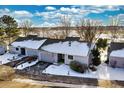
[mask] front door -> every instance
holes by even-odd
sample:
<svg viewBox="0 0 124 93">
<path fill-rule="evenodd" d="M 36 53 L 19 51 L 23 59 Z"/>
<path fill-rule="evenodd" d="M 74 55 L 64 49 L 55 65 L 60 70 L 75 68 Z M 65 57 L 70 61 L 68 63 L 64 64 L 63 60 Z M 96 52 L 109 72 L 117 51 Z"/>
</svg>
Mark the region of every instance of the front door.
<svg viewBox="0 0 124 93">
<path fill-rule="evenodd" d="M 25 55 L 25 48 L 21 48 L 21 54 L 24 55 Z"/>
<path fill-rule="evenodd" d="M 58 54 L 58 62 L 63 62 L 64 64 L 64 54 Z"/>
</svg>

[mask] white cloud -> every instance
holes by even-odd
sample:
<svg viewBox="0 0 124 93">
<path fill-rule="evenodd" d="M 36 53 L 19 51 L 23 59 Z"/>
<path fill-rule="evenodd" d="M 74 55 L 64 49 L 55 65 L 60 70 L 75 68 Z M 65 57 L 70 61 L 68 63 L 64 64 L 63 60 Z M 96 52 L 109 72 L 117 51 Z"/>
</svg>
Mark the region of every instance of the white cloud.
<svg viewBox="0 0 124 93">
<path fill-rule="evenodd" d="M 123 18 L 124 18 L 124 14 L 119 14 L 118 17 Z"/>
<path fill-rule="evenodd" d="M 106 10 L 110 11 L 114 11 L 119 10 L 119 7 L 117 6 L 108 5 L 110 6 L 106 6 Z"/>
<path fill-rule="evenodd" d="M 17 22 L 20 27 L 20 23 L 24 20 L 27 19 L 32 20 L 30 18 L 34 17 L 33 16 L 33 14 L 29 12 L 24 10 L 16 11 L 17 10 L 13 11 L 10 10 L 6 8 L 4 9 L 0 9 L 0 17 L 4 15 L 8 15 L 14 18 Z"/>
<path fill-rule="evenodd" d="M 115 11 L 119 10 L 119 7 L 117 6 L 106 6 L 108 5 L 104 6 L 96 5 L 98 6 L 90 6 L 86 8 L 90 13 L 102 13 L 106 11 Z"/>
<path fill-rule="evenodd" d="M 50 12 L 36 12 L 35 15 L 41 17 L 43 20 L 48 21 L 49 19 L 53 19 L 57 17 L 55 15 L 57 14 L 53 11 Z"/>
<path fill-rule="evenodd" d="M 4 9 L 0 9 L 0 17 L 4 15 L 10 15 L 10 10 L 6 8 Z"/>
<path fill-rule="evenodd" d="M 20 23 L 20 20 L 27 18 L 31 19 L 33 16 L 37 16 L 41 17 L 41 22 L 42 20 L 43 24 L 39 26 L 55 26 L 55 25 L 58 21 L 60 16 L 68 15 L 68 16 L 72 17 L 72 24 L 75 24 L 76 21 L 81 19 L 82 18 L 83 18 L 89 14 L 92 13 L 102 13 L 106 11 L 118 11 L 120 8 L 117 6 L 99 6 L 101 5 L 93 6 L 81 6 L 77 5 L 79 6 L 65 7 L 61 7 L 58 9 L 55 8 L 57 7 L 49 6 L 45 7 L 45 10 L 48 10 L 44 12 L 38 12 L 38 11 L 35 13 L 34 14 L 28 11 L 24 10 L 16 11 L 18 10 L 13 11 L 6 8 L 4 9 L 0 9 L 0 16 L 5 15 L 9 15 L 13 17 L 17 20 L 18 23 Z M 124 14 L 119 14 L 121 15 L 117 15 L 124 18 Z"/>
<path fill-rule="evenodd" d="M 78 13 L 83 12 L 83 13 L 87 11 L 83 10 L 82 10 L 79 8 L 72 7 L 70 8 L 61 7 L 60 10 L 62 12 L 74 13 Z"/>
<path fill-rule="evenodd" d="M 18 11 L 14 10 L 16 11 L 12 11 L 6 8 L 2 9 L 0 9 L 0 16 L 7 15 L 9 15 L 15 18 L 29 18 L 33 17 L 33 14 L 28 11 L 22 10 Z"/>
<path fill-rule="evenodd" d="M 4 9 L 0 9 L 0 12 L 3 13 L 5 12 L 6 13 L 10 12 L 10 10 L 6 8 Z"/>
<path fill-rule="evenodd" d="M 54 7 L 48 6 L 44 9 L 49 10 L 56 10 L 56 8 Z"/>
<path fill-rule="evenodd" d="M 17 18 L 21 18 L 21 17 L 25 18 L 26 16 L 26 18 L 33 17 L 33 14 L 27 11 L 23 10 L 19 11 L 15 11 L 11 14 Z"/>
</svg>

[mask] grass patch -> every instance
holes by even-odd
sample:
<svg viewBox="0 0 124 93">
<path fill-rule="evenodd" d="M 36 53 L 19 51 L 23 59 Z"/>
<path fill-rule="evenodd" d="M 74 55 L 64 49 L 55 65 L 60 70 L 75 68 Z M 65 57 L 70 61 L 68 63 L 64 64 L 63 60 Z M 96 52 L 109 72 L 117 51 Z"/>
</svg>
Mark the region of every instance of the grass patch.
<svg viewBox="0 0 124 93">
<path fill-rule="evenodd" d="M 8 66 L 0 65 L 0 80 L 12 80 L 10 79 L 14 78 L 15 72 L 16 71 L 12 68 Z"/>
<path fill-rule="evenodd" d="M 12 81 L 0 81 L 0 88 L 46 88 L 47 86 L 40 84 L 35 84 L 25 83 Z"/>
<path fill-rule="evenodd" d="M 120 85 L 115 82 L 114 82 L 107 80 L 98 80 L 98 85 L 99 87 L 110 88 L 120 88 L 124 87 L 123 85 Z"/>
</svg>

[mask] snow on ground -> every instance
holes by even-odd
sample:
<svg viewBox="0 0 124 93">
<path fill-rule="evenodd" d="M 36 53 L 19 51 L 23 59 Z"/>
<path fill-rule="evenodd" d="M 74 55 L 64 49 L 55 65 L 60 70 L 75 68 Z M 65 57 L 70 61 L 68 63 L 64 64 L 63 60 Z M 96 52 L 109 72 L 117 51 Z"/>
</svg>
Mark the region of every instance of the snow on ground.
<svg viewBox="0 0 124 93">
<path fill-rule="evenodd" d="M 69 41 L 65 41 L 67 42 L 61 42 L 52 44 L 45 46 L 42 47 L 43 50 L 54 53 L 58 53 L 72 55 L 83 56 L 87 56 L 89 50 L 89 46 L 88 48 L 87 43 L 81 42 L 83 43 L 75 41 L 71 41 L 71 45 L 69 47 Z"/>
<path fill-rule="evenodd" d="M 45 39 L 41 40 L 30 40 L 18 41 L 19 42 L 16 41 L 11 44 L 12 46 L 16 47 L 21 46 L 19 47 L 24 47 L 28 48 L 37 49 L 47 40 Z"/>
<path fill-rule="evenodd" d="M 105 51 L 100 54 L 101 56 L 101 62 L 105 62 L 107 59 L 107 52 Z"/>
<path fill-rule="evenodd" d="M 30 62 L 31 63 L 27 62 L 22 64 L 14 68 L 16 69 L 20 69 L 21 70 L 27 67 L 29 67 L 35 65 L 38 61 L 37 59 L 36 61 Z"/>
<path fill-rule="evenodd" d="M 111 39 L 111 34 L 102 34 L 99 36 L 100 35 L 96 35 L 96 38 L 100 38 L 107 39 Z"/>
<path fill-rule="evenodd" d="M 5 64 L 9 62 L 12 62 L 10 61 L 16 59 L 15 60 L 22 58 L 23 57 L 19 57 L 18 54 L 5 53 L 4 55 L 0 55 L 0 64 Z M 15 59 L 13 59 L 13 58 L 14 58 Z"/>
<path fill-rule="evenodd" d="M 68 65 L 63 64 L 58 66 L 56 65 L 51 65 L 44 70 L 43 73 L 53 74 L 58 75 L 73 76 L 80 77 L 95 78 L 99 79 L 112 80 L 120 80 L 124 81 L 124 69 L 122 68 L 112 68 L 108 66 L 104 63 L 99 66 L 98 67 L 97 71 L 93 72 L 92 71 L 81 74 L 83 73 L 80 73 L 76 72 L 71 69 L 70 68 Z"/>
<path fill-rule="evenodd" d="M 117 57 L 124 57 L 124 47 L 123 49 L 117 50 L 111 52 L 110 56 Z"/>
<path fill-rule="evenodd" d="M 101 60 L 102 63 L 106 61 L 107 59 L 108 51 L 108 47 L 107 49 L 100 52 Z"/>
</svg>

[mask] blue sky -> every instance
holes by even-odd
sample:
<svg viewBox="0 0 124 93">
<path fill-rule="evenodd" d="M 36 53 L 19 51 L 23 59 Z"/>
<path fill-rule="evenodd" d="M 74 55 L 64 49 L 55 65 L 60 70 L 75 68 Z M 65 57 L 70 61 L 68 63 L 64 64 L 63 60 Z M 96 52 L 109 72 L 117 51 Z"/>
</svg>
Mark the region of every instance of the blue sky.
<svg viewBox="0 0 124 93">
<path fill-rule="evenodd" d="M 33 26 L 39 27 L 48 26 L 55 26 L 59 24 L 58 21 L 60 17 L 60 16 L 69 15 L 71 17 L 72 21 L 72 25 L 73 25 L 77 22 L 82 18 L 87 19 L 97 20 L 102 21 L 104 25 L 108 25 L 109 21 L 109 18 L 113 16 L 117 16 L 123 19 L 124 17 L 124 6 L 92 6 L 69 5 L 37 5 L 5 5 L 7 6 L 3 5 L 3 7 L 1 4 L 0 9 L 0 16 L 7 15 L 9 15 L 15 18 L 19 24 L 23 21 L 26 20 L 30 20 L 32 22 Z"/>
</svg>

